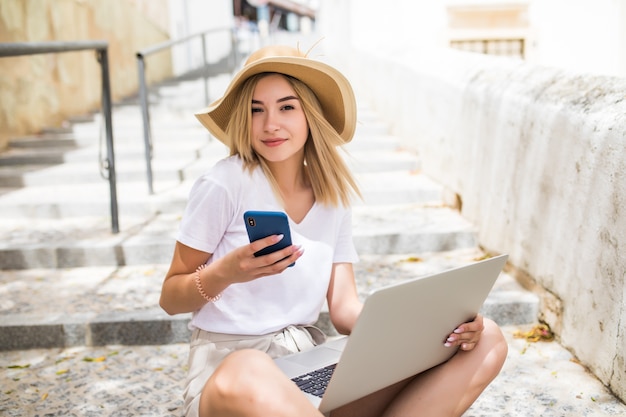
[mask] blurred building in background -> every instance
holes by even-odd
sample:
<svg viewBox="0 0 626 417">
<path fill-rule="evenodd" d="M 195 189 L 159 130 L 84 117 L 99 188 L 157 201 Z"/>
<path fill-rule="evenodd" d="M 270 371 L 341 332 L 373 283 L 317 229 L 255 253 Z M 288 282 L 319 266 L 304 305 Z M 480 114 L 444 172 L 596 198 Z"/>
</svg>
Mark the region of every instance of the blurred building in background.
<svg viewBox="0 0 626 417">
<path fill-rule="evenodd" d="M 526 58 L 529 52 L 532 37 L 528 13 L 528 3 L 504 3 L 500 2 L 488 4 L 450 4 L 446 6 L 448 29 L 449 46 L 456 49 L 473 52 L 522 58 Z"/>
<path fill-rule="evenodd" d="M 580 72 L 626 77 L 626 1 L 622 0 L 433 0 L 425 1 L 401 0 L 385 3 L 375 0 L 321 0 L 317 18 L 319 33 L 332 33 L 334 38 L 327 38 L 325 45 L 341 54 L 341 48 L 357 48 L 365 50 L 391 50 L 400 54 L 404 51 L 446 47 L 469 51 L 520 58 L 534 64 L 558 67 Z M 350 21 L 344 22 L 347 14 Z M 346 9 L 348 13 L 337 13 Z M 342 16 L 339 22 L 336 16 Z"/>
<path fill-rule="evenodd" d="M 153 82 L 193 71 L 206 60 L 210 64 L 224 61 L 236 44 L 236 56 L 241 57 L 264 44 L 280 41 L 296 44 L 306 50 L 323 37 L 323 48 L 329 54 L 341 54 L 344 48 L 382 49 L 397 52 L 435 48 L 450 48 L 526 60 L 531 63 L 605 75 L 626 76 L 626 0 L 396 0 L 392 3 L 372 0 L 23 0 L 19 1 L 0 1 L 0 42 L 33 42 L 105 39 L 109 41 L 113 99 L 117 100 L 137 93 L 138 86 L 135 53 L 143 48 L 209 31 L 204 52 L 199 38 L 170 48 L 147 63 L 148 79 Z M 91 55 L 85 52 L 0 59 L 0 150 L 6 143 L 8 137 L 37 132 L 43 128 L 58 125 L 71 116 L 96 110 L 100 106 L 98 67 Z M 336 16 L 347 16 L 339 10 L 350 10 L 348 21 L 337 21 Z"/>
</svg>

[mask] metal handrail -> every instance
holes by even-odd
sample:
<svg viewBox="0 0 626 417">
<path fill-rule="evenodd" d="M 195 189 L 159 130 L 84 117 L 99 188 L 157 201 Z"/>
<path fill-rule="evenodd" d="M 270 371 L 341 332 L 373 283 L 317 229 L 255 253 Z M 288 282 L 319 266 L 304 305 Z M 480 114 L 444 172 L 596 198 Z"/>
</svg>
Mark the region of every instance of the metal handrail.
<svg viewBox="0 0 626 417">
<path fill-rule="evenodd" d="M 111 229 L 114 234 L 119 233 L 119 226 L 115 163 L 112 122 L 112 107 L 108 59 L 108 41 L 52 41 L 50 42 L 8 43 L 0 43 L 0 57 L 10 57 L 49 53 L 58 53 L 88 50 L 95 50 L 97 54 L 97 59 L 101 66 L 102 90 L 101 106 L 105 122 L 107 156 L 104 167 L 108 172 L 110 195 Z"/>
<path fill-rule="evenodd" d="M 229 27 L 212 29 L 155 45 L 141 50 L 136 53 L 138 66 L 139 86 L 139 97 L 142 113 L 144 132 L 144 142 L 148 189 L 150 194 L 154 194 L 152 165 L 153 149 L 148 100 L 148 90 L 145 72 L 145 58 L 148 56 L 180 44 L 193 40 L 197 38 L 201 38 L 202 45 L 204 92 L 205 104 L 209 105 L 209 99 L 207 49 L 207 44 L 206 39 L 207 35 L 218 32 L 227 31 L 231 32 L 233 68 L 237 59 L 236 34 L 233 28 Z"/>
</svg>

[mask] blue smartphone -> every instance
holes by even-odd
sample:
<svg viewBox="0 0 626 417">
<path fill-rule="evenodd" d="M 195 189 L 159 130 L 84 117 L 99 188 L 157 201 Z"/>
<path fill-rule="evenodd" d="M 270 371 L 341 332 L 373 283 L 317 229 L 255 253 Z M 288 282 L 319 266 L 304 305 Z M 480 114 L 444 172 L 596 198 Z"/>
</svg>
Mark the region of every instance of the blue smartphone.
<svg viewBox="0 0 626 417">
<path fill-rule="evenodd" d="M 272 253 L 276 251 L 292 245 L 289 223 L 287 215 L 283 212 L 271 211 L 246 211 L 243 216 L 249 239 L 252 242 L 271 235 L 284 235 L 283 239 L 275 244 L 267 247 L 254 253 L 255 256 L 260 256 Z M 288 265 L 293 266 L 294 264 Z"/>
</svg>

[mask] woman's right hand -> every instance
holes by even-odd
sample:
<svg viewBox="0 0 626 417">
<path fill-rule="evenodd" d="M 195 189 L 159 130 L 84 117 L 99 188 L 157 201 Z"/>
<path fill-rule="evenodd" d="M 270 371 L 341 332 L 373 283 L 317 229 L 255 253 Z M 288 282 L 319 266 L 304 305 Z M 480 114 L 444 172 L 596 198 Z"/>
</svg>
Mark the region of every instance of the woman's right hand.
<svg viewBox="0 0 626 417">
<path fill-rule="evenodd" d="M 280 241 L 281 235 L 272 235 L 249 244 L 239 247 L 223 257 L 207 265 L 202 271 L 202 289 L 212 297 L 220 293 L 233 283 L 247 282 L 266 276 L 280 273 L 302 256 L 304 249 L 293 245 L 267 255 L 255 257 L 254 253 Z M 207 303 L 199 294 L 194 279 L 197 268 L 211 258 L 212 254 L 193 249 L 176 241 L 172 262 L 164 280 L 161 293 L 160 304 L 165 311 L 170 314 L 188 313 L 197 310 Z"/>
<path fill-rule="evenodd" d="M 238 248 L 211 264 L 211 268 L 220 276 L 231 281 L 231 283 L 238 283 L 251 281 L 266 276 L 278 274 L 284 271 L 290 265 L 294 263 L 302 256 L 304 250 L 301 246 L 292 245 L 269 254 L 256 257 L 254 253 L 279 242 L 284 237 L 281 235 L 271 235 Z"/>
</svg>

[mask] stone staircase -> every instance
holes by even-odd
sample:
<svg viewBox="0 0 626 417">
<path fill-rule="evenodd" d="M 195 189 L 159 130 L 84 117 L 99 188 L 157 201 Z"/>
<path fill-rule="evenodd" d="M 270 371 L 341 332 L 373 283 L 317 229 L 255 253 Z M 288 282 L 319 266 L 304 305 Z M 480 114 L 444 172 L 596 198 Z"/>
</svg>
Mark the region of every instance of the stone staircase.
<svg viewBox="0 0 626 417">
<path fill-rule="evenodd" d="M 33 137 L 14 139 L 9 150 L 0 155 L 0 289 L 3 294 L 0 304 L 0 350 L 11 350 L 70 346 L 135 345 L 156 345 L 183 342 L 188 339 L 187 315 L 169 317 L 157 306 L 161 282 L 169 264 L 179 221 L 193 180 L 219 159 L 227 155 L 227 149 L 217 141 L 197 122 L 192 112 L 204 106 L 201 80 L 154 88 L 150 96 L 154 154 L 152 164 L 155 194 L 148 194 L 140 107 L 130 99 L 115 106 L 113 118 L 120 228 L 119 234 L 111 234 L 109 185 L 101 176 L 100 161 L 105 152 L 100 115 L 70 121 L 64 128 L 47 131 Z M 419 157 L 401 148 L 400 143 L 365 105 L 359 111 L 359 124 L 354 140 L 347 147 L 347 160 L 355 172 L 365 198 L 354 205 L 354 240 L 362 261 L 356 267 L 359 292 L 363 298 L 374 288 L 470 262 L 485 256 L 477 241 L 474 227 L 455 210 L 444 205 L 442 186 L 421 173 Z M 523 289 L 509 275 L 502 273 L 482 311 L 503 326 L 536 322 L 538 299 Z M 222 92 L 229 78 L 225 76 L 212 77 L 210 92 Z M 317 323 L 329 332 L 333 331 L 325 312 Z"/>
</svg>

